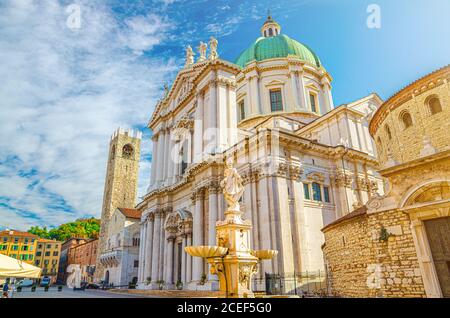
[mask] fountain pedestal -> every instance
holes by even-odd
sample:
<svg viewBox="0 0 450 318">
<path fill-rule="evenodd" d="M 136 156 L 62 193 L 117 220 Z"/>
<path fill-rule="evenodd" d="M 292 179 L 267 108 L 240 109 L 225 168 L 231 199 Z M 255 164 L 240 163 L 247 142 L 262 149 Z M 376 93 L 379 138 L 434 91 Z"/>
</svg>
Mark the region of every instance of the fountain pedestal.
<svg viewBox="0 0 450 318">
<path fill-rule="evenodd" d="M 250 220 L 243 220 L 238 201 L 242 195 L 243 191 L 242 180 L 235 169 L 228 163 L 225 173 L 225 178 L 221 183 L 225 198 L 228 204 L 228 208 L 225 214 L 225 220 L 216 222 L 216 242 L 217 246 L 189 246 L 185 248 L 186 252 L 193 256 L 206 258 L 210 266 L 210 273 L 218 275 L 220 290 L 227 298 L 241 298 L 254 297 L 251 287 L 251 282 L 252 276 L 258 271 L 258 262 L 265 259 L 269 259 L 276 255 L 278 251 L 268 250 L 253 251 L 250 247 L 252 226 Z"/>
</svg>

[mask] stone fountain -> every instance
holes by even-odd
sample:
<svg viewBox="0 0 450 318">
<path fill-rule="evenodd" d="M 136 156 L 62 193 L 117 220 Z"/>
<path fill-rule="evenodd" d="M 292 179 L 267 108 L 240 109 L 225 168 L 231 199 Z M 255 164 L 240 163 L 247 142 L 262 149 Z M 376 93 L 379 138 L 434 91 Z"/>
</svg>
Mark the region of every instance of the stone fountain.
<svg viewBox="0 0 450 318">
<path fill-rule="evenodd" d="M 244 188 L 242 184 L 242 180 L 236 169 L 232 167 L 232 162 L 227 161 L 224 177 L 220 184 L 222 188 L 228 207 L 225 213 L 225 220 L 216 222 L 216 242 L 217 246 L 189 246 L 185 248 L 185 251 L 192 256 L 205 258 L 210 265 L 210 270 L 211 274 L 217 274 L 219 279 L 220 291 L 229 298 L 239 298 L 254 297 L 251 286 L 251 282 L 252 276 L 258 271 L 258 262 L 272 258 L 279 252 L 275 250 L 254 250 L 250 249 L 252 223 L 248 220 L 243 220 L 240 208 L 239 201 L 242 196 Z"/>
</svg>

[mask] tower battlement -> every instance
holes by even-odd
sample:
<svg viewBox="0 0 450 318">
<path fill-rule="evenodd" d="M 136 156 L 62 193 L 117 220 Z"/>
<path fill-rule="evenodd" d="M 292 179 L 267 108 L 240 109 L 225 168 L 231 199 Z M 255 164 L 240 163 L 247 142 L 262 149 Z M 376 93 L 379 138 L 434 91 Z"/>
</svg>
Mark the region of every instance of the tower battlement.
<svg viewBox="0 0 450 318">
<path fill-rule="evenodd" d="M 142 139 L 142 132 L 137 130 L 136 131 L 132 129 L 129 128 L 125 129 L 121 127 L 119 127 L 119 128 L 115 130 L 113 134 L 111 136 L 111 141 L 119 135 L 126 135 L 132 138 L 141 139 Z"/>
</svg>

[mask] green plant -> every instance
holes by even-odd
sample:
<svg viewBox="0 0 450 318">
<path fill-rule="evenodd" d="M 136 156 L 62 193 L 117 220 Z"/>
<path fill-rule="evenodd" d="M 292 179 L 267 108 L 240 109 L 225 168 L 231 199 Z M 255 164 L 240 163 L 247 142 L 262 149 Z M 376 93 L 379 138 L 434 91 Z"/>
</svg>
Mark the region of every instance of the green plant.
<svg viewBox="0 0 450 318">
<path fill-rule="evenodd" d="M 165 281 L 163 280 L 158 280 L 156 283 L 158 284 L 159 290 L 162 290 L 165 284 Z"/>
<path fill-rule="evenodd" d="M 207 282 L 206 281 L 207 277 L 205 273 L 204 272 L 201 276 L 200 284 L 203 285 Z"/>
<path fill-rule="evenodd" d="M 176 288 L 179 290 L 181 290 L 183 288 L 183 284 L 179 279 L 176 284 Z"/>
<path fill-rule="evenodd" d="M 151 277 L 150 276 L 146 278 L 146 285 L 149 285 L 151 282 Z"/>
<path fill-rule="evenodd" d="M 382 241 L 388 241 L 389 238 L 392 234 L 387 231 L 387 230 L 383 225 L 380 231 L 380 233 L 379 240 Z"/>
</svg>

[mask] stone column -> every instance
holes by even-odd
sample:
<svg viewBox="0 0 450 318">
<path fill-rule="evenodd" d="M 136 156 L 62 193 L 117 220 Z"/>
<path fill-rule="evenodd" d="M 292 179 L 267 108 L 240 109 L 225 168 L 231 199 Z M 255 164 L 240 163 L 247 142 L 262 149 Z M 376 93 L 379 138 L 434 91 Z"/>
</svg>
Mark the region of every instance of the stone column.
<svg viewBox="0 0 450 318">
<path fill-rule="evenodd" d="M 238 138 L 237 119 L 236 91 L 235 84 L 229 84 L 227 87 L 227 105 L 228 115 L 227 113 L 228 121 L 227 127 L 228 129 L 228 146 L 231 146 L 237 143 Z"/>
<path fill-rule="evenodd" d="M 209 115 L 210 113 L 208 128 L 211 129 L 216 129 L 214 133 L 214 141 L 209 143 L 211 147 L 207 150 L 209 153 L 216 152 L 217 149 L 219 145 L 219 133 L 217 130 L 218 126 L 217 109 L 217 85 L 216 81 L 211 81 L 209 85 Z"/>
<path fill-rule="evenodd" d="M 169 166 L 170 162 L 169 158 L 170 148 L 170 132 L 167 128 L 165 135 L 164 148 L 163 156 L 164 160 L 163 177 L 164 185 L 167 185 L 169 180 L 169 171 L 170 167 Z"/>
<path fill-rule="evenodd" d="M 158 282 L 159 276 L 159 259 L 161 232 L 160 234 L 161 226 L 161 211 L 156 211 L 155 214 L 154 224 L 153 239 L 152 255 L 151 262 L 151 277 L 152 283 L 156 283 L 157 280 Z"/>
<path fill-rule="evenodd" d="M 165 138 L 164 133 L 165 135 L 164 130 L 160 130 L 158 134 L 158 145 L 156 155 L 157 159 L 156 160 L 157 165 L 155 166 L 156 172 L 156 184 L 160 184 L 163 180 L 163 167 L 164 165 L 163 160 L 164 160 L 163 156 L 164 142 Z"/>
<path fill-rule="evenodd" d="M 160 241 L 159 260 L 158 279 L 160 280 L 164 280 L 165 263 L 166 261 L 165 255 L 166 237 L 166 232 L 164 228 L 165 222 L 166 211 L 165 209 L 161 215 L 160 230 L 161 236 Z"/>
<path fill-rule="evenodd" d="M 180 161 L 179 154 L 180 149 L 179 146 L 179 142 L 177 141 L 178 142 L 173 142 L 173 148 L 171 152 L 171 157 L 174 155 L 176 156 L 173 158 L 171 158 L 172 160 L 173 161 L 172 166 L 172 182 L 175 183 L 178 181 L 179 172 L 179 168 L 181 160 Z"/>
<path fill-rule="evenodd" d="M 259 191 L 258 196 L 260 205 L 259 206 L 259 216 L 261 229 L 260 230 L 261 235 L 260 238 L 261 244 L 260 249 L 273 249 L 272 246 L 271 223 L 270 212 L 271 212 L 269 199 L 268 184 L 268 177 L 263 175 L 259 179 L 258 189 Z M 273 273 L 272 261 L 261 262 L 261 268 L 262 272 Z"/>
<path fill-rule="evenodd" d="M 186 281 L 187 283 L 191 282 L 192 278 L 192 256 L 186 253 Z M 186 246 L 191 246 L 192 244 L 192 233 L 188 233 L 186 239 Z"/>
<path fill-rule="evenodd" d="M 169 139 L 169 143 L 168 141 L 169 146 L 168 150 L 167 159 L 168 168 L 167 171 L 168 175 L 167 180 L 167 184 L 169 185 L 173 183 L 175 174 L 174 173 L 174 164 L 175 166 L 173 155 L 173 150 L 175 146 L 175 143 L 173 139 L 173 135 L 171 132 Z"/>
<path fill-rule="evenodd" d="M 208 245 L 212 246 L 216 246 L 216 226 L 218 210 L 218 188 L 215 184 L 211 184 L 208 189 L 208 221 L 209 225 L 208 230 Z M 218 280 L 217 276 L 210 273 L 208 273 L 208 280 L 216 281 Z"/>
<path fill-rule="evenodd" d="M 331 87 L 330 83 L 327 78 L 327 80 L 324 81 L 324 98 L 326 103 L 327 111 L 329 111 L 333 109 L 334 107 L 334 105 L 331 92 Z"/>
<path fill-rule="evenodd" d="M 152 138 L 152 159 L 151 174 L 150 185 L 151 187 L 155 185 L 156 180 L 157 176 L 157 157 L 158 139 L 158 135 L 154 135 Z"/>
<path fill-rule="evenodd" d="M 187 265 L 186 267 L 187 255 L 189 255 L 185 252 L 185 248 L 187 245 L 187 238 L 185 233 L 182 238 L 182 244 L 181 261 L 181 280 L 184 285 L 187 283 L 187 279 L 186 281 L 187 275 Z"/>
<path fill-rule="evenodd" d="M 294 72 L 290 72 L 288 75 L 289 81 L 288 89 L 290 89 L 289 96 L 289 97 L 292 102 L 287 104 L 286 110 L 291 111 L 296 111 L 298 108 L 297 103 L 298 99 L 297 96 L 296 77 Z"/>
<path fill-rule="evenodd" d="M 145 263 L 145 239 L 147 224 L 145 221 L 140 223 L 140 237 L 139 252 L 139 256 L 138 261 L 139 259 L 138 270 L 138 284 L 140 285 L 144 283 L 145 281 L 144 275 Z"/>
<path fill-rule="evenodd" d="M 303 70 L 298 73 L 297 73 L 299 85 L 299 95 L 298 93 L 299 99 L 299 110 L 310 110 L 308 101 L 308 97 L 306 93 L 306 90 L 304 86 L 303 74 L 304 74 Z"/>
<path fill-rule="evenodd" d="M 167 240 L 167 248 L 166 252 L 167 258 L 167 263 L 165 269 L 165 279 L 167 288 L 169 289 L 173 288 L 173 282 L 174 284 L 173 277 L 173 266 L 174 246 L 174 242 L 175 238 L 173 235 L 173 233 L 169 233 Z"/>
<path fill-rule="evenodd" d="M 198 92 L 196 96 L 197 100 L 197 106 L 195 111 L 194 132 L 193 140 L 194 154 L 193 163 L 199 163 L 202 161 L 203 147 L 203 132 L 204 122 L 203 124 L 204 118 L 204 97 L 203 93 Z"/>
<path fill-rule="evenodd" d="M 146 281 L 148 276 L 149 277 L 153 277 L 152 274 L 152 267 L 153 257 L 152 253 L 153 247 L 153 241 L 154 235 L 153 237 L 154 225 L 154 214 L 150 214 L 147 220 L 147 224 L 146 231 L 147 229 L 146 238 L 146 243 L 145 260 L 144 277 L 144 281 Z"/>
<path fill-rule="evenodd" d="M 204 196 L 201 188 L 194 195 L 195 204 L 195 208 L 193 218 L 193 246 L 199 246 L 204 245 L 203 240 L 203 213 L 204 213 L 203 208 L 203 202 Z M 203 271 L 203 262 L 202 258 L 198 257 L 194 257 L 192 261 L 193 265 L 192 277 L 193 281 L 199 282 L 201 278 Z"/>
</svg>

